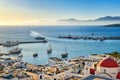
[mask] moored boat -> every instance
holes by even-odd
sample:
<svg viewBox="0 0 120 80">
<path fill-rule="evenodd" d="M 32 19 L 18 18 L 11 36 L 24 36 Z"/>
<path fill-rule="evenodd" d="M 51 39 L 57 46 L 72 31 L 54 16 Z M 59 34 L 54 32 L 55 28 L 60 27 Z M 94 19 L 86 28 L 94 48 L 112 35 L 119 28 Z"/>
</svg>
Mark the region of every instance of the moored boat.
<svg viewBox="0 0 120 80">
<path fill-rule="evenodd" d="M 19 57 L 23 57 L 23 55 L 21 54 L 19 55 L 17 56 Z"/>
<path fill-rule="evenodd" d="M 18 48 L 14 48 L 8 52 L 11 54 L 16 54 L 21 53 L 22 48 L 20 48 L 16 47 Z"/>
<path fill-rule="evenodd" d="M 39 55 L 36 53 L 32 55 L 34 56 L 32 57 L 37 57 Z"/>
<path fill-rule="evenodd" d="M 65 52 L 62 54 L 61 55 L 62 58 L 64 58 L 68 57 L 68 53 L 66 51 L 66 45 L 65 47 Z"/>
<path fill-rule="evenodd" d="M 68 57 L 68 53 L 65 53 L 61 54 L 62 58 L 64 58 Z"/>
<path fill-rule="evenodd" d="M 52 53 L 52 49 L 50 43 L 49 46 L 49 50 L 48 48 L 47 53 Z"/>
</svg>

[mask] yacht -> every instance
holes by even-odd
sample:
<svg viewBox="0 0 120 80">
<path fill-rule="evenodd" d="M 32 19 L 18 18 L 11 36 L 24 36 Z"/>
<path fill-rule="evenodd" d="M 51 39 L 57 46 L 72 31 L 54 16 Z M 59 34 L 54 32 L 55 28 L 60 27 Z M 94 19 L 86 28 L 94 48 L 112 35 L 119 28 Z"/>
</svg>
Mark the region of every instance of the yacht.
<svg viewBox="0 0 120 80">
<path fill-rule="evenodd" d="M 65 46 L 65 51 L 62 55 L 61 53 L 62 58 L 64 58 L 68 57 L 68 53 L 66 52 L 66 48 Z"/>
<path fill-rule="evenodd" d="M 62 58 L 64 58 L 68 57 L 68 53 L 65 53 L 61 54 Z"/>
<path fill-rule="evenodd" d="M 52 53 L 52 49 L 50 43 L 49 46 L 49 50 L 48 48 L 47 53 Z"/>
<path fill-rule="evenodd" d="M 8 52 L 11 54 L 16 54 L 21 53 L 22 48 L 20 48 L 16 47 L 18 48 L 14 48 Z"/>
</svg>

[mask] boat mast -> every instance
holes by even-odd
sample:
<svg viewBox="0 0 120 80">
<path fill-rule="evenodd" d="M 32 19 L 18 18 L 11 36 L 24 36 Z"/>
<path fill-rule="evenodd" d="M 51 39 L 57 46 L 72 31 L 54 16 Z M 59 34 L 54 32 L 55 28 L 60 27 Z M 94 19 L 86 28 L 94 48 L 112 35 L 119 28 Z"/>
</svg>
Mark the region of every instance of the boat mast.
<svg viewBox="0 0 120 80">
<path fill-rule="evenodd" d="M 52 49 L 50 43 L 49 45 L 49 49 Z"/>
<path fill-rule="evenodd" d="M 65 47 L 65 54 L 66 52 L 66 45 Z"/>
</svg>

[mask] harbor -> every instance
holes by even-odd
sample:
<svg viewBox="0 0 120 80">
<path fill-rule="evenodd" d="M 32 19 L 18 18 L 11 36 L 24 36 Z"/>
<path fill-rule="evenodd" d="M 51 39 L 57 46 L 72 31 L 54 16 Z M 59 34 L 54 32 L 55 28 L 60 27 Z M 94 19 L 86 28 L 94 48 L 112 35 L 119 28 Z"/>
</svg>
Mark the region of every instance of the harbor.
<svg viewBox="0 0 120 80">
<path fill-rule="evenodd" d="M 120 80 L 120 9 L 119 11 L 120 4 L 120 0 L 63 0 L 0 0 L 0 6 L 1 4 L 0 11 L 0 80 Z"/>
<path fill-rule="evenodd" d="M 72 26 L 74 27 L 64 27 L 65 29 L 64 31 L 63 27 L 30 27 L 32 28 L 27 27 L 26 26 L 24 30 L 24 27 L 18 28 L 4 29 L 6 30 L 2 32 L 2 29 L 0 29 L 2 34 L 0 38 L 0 52 L 3 53 L 7 53 L 18 46 L 20 48 L 22 48 L 21 54 L 23 55 L 23 61 L 26 62 L 37 65 L 42 64 L 46 64 L 49 57 L 55 57 L 62 58 L 62 54 L 64 54 L 65 52 L 65 45 L 67 48 L 66 54 L 67 52 L 68 53 L 68 57 L 65 57 L 69 59 L 70 59 L 79 55 L 83 56 L 87 56 L 91 53 L 99 53 L 97 54 L 103 53 L 115 51 L 120 51 L 120 47 L 119 49 L 120 44 L 120 40 L 102 40 L 104 41 L 88 39 L 88 37 L 94 37 L 99 36 L 97 37 L 110 36 L 119 36 L 120 32 L 120 28 L 112 28 L 114 27 L 106 28 L 94 26 L 93 27 L 79 26 Z M 5 44 L 5 46 L 1 45 L 7 41 L 17 41 L 20 43 L 16 46 L 7 47 Z M 58 36 L 64 36 L 68 37 L 69 33 L 72 37 L 76 37 L 74 39 L 70 38 L 58 38 Z M 38 55 L 37 57 L 33 57 L 33 53 L 34 54 L 37 53 Z M 42 38 L 40 37 L 44 37 L 46 41 L 40 39 Z M 77 39 L 77 37 L 82 37 L 81 39 Z M 18 43 L 16 43 L 12 45 L 16 45 Z M 17 30 L 14 29 L 19 29 L 19 31 Z M 118 33 L 115 32 L 117 31 Z M 87 36 L 87 41 L 86 39 Z M 72 28 L 72 31 L 71 29 Z M 93 30 L 95 31 L 92 31 Z M 35 39 L 36 38 L 38 39 Z"/>
</svg>

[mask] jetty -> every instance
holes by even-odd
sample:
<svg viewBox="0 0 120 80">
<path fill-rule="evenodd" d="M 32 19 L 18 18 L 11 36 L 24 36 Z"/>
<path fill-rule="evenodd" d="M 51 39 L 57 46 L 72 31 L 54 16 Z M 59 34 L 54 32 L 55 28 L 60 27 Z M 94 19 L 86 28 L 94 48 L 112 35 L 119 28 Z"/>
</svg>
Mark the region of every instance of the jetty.
<svg viewBox="0 0 120 80">
<path fill-rule="evenodd" d="M 36 41 L 19 41 L 19 44 L 23 44 L 36 43 L 47 43 L 47 40 L 38 40 Z M 0 45 L 3 45 L 5 43 L 0 43 Z"/>
<path fill-rule="evenodd" d="M 120 36 L 75 36 L 70 35 L 66 36 L 58 36 L 58 38 L 66 39 L 70 39 L 74 40 L 78 39 L 89 40 L 98 40 L 102 41 L 107 40 L 120 40 Z"/>
</svg>

